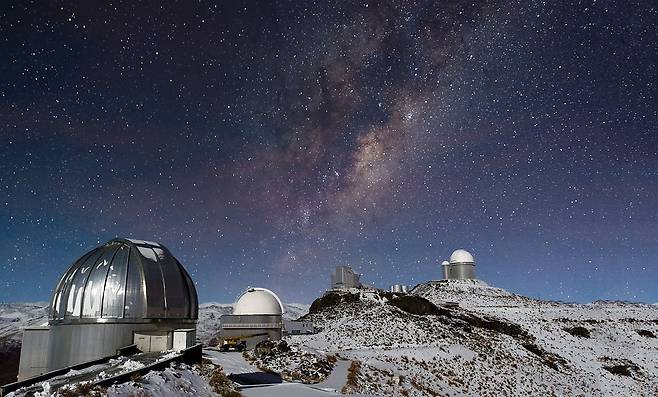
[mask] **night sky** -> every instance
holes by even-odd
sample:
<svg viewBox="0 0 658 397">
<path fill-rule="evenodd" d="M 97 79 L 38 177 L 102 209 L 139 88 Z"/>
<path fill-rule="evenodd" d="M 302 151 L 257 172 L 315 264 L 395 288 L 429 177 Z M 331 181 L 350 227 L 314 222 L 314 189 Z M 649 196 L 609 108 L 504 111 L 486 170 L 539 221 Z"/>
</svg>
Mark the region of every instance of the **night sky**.
<svg viewBox="0 0 658 397">
<path fill-rule="evenodd" d="M 440 263 L 457 247 L 474 253 L 479 277 L 491 284 L 533 297 L 585 302 L 604 298 L 658 303 L 658 6 L 652 1 L 598 1 L 551 2 L 519 1 L 286 2 L 278 1 L 207 3 L 63 2 L 1 2 L 0 21 L 0 301 L 47 301 L 60 275 L 81 255 L 116 235 L 162 242 L 186 267 L 197 284 L 200 300 L 231 302 L 247 285 L 271 288 L 285 301 L 309 302 L 326 290 L 333 267 L 347 263 L 363 274 L 362 280 L 384 288 L 394 283 L 413 285 L 441 277 Z"/>
</svg>

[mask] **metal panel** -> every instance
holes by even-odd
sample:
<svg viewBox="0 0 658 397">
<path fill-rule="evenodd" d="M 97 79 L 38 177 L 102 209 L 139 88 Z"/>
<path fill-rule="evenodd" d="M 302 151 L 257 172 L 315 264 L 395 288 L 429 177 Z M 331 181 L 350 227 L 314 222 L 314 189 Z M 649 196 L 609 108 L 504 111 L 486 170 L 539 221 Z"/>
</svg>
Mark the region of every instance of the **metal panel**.
<svg viewBox="0 0 658 397">
<path fill-rule="evenodd" d="M 264 329 L 277 328 L 281 328 L 283 325 L 282 320 L 282 316 L 278 315 L 223 315 L 220 320 L 220 328 L 243 328 L 247 329 L 260 328 Z"/>
<path fill-rule="evenodd" d="M 144 277 L 142 271 L 141 257 L 136 250 L 131 248 L 129 258 L 127 269 L 125 299 L 125 309 L 124 318 L 146 318 L 146 289 Z"/>
<path fill-rule="evenodd" d="M 146 334 L 136 333 L 134 335 L 134 343 L 139 350 L 143 352 L 149 352 L 150 350 L 151 336 Z"/>
<path fill-rule="evenodd" d="M 125 286 L 126 282 L 127 264 L 130 248 L 126 245 L 121 245 L 118 249 L 109 268 L 104 288 L 102 310 L 101 314 L 103 318 L 118 318 L 123 317 L 124 313 Z"/>
<path fill-rule="evenodd" d="M 132 323 L 103 323 L 61 324 L 50 326 L 48 357 L 48 370 L 53 370 L 97 359 L 114 355 L 117 350 L 133 343 L 135 333 L 158 334 L 169 335 L 176 329 L 189 328 L 192 324 L 184 320 L 177 321 Z"/>
<path fill-rule="evenodd" d="M 157 352 L 169 350 L 172 344 L 172 331 L 140 331 L 134 333 L 134 342 L 139 350 L 143 352 Z"/>
<path fill-rule="evenodd" d="M 198 319 L 198 299 L 196 289 L 194 284 L 189 274 L 182 265 L 176 260 L 177 265 L 184 279 L 185 283 L 187 287 L 187 301 L 188 311 L 186 316 L 187 318 Z"/>
<path fill-rule="evenodd" d="M 158 352 L 168 350 L 168 339 L 167 335 L 153 335 L 151 336 L 151 340 L 150 351 L 153 352 Z"/>
<path fill-rule="evenodd" d="M 100 256 L 100 249 L 95 249 L 86 254 L 73 264 L 61 279 L 58 286 L 58 290 L 55 294 L 55 298 L 54 307 L 51 311 L 51 318 L 62 319 L 66 317 L 69 306 L 71 314 L 73 310 L 73 304 L 74 303 L 69 304 L 69 298 L 73 302 L 72 283 L 81 266 L 90 258 Z"/>
<path fill-rule="evenodd" d="M 57 286 L 54 291 L 49 314 L 50 318 L 64 318 L 66 303 L 62 304 L 63 297 L 67 296 L 65 291 L 70 285 L 69 283 L 79 267 L 89 256 L 94 254 L 97 249 L 95 249 L 87 253 L 73 263 L 66 272 L 60 279 Z"/>
<path fill-rule="evenodd" d="M 247 341 L 247 347 L 248 349 L 252 348 L 259 342 L 263 340 L 280 340 L 282 337 L 282 331 L 279 329 L 230 329 L 224 330 L 224 328 L 221 332 L 221 337 L 227 338 L 234 337 L 248 338 Z"/>
<path fill-rule="evenodd" d="M 18 381 L 47 372 L 47 359 L 49 336 L 49 327 L 36 327 L 34 328 L 26 328 L 23 333 L 22 344 L 20 355 L 20 362 L 19 366 Z"/>
<path fill-rule="evenodd" d="M 161 266 L 165 288 L 167 317 L 173 317 L 180 318 L 189 316 L 189 295 L 185 280 L 179 269 L 178 264 L 170 255 L 164 255 L 162 250 L 156 248 L 154 250 L 158 256 L 159 262 Z M 163 253 L 159 255 L 158 252 Z"/>
<path fill-rule="evenodd" d="M 196 337 L 196 333 L 194 329 L 181 329 L 179 330 L 175 330 L 173 334 L 173 343 L 172 348 L 177 351 L 183 350 L 194 345 Z"/>
<path fill-rule="evenodd" d="M 64 317 L 80 317 L 82 306 L 82 300 L 85 282 L 97 260 L 105 251 L 99 249 L 94 254 L 89 256 L 77 269 L 70 279 L 69 286 L 65 291 L 63 296 L 66 309 Z"/>
<path fill-rule="evenodd" d="M 146 300 L 146 318 L 162 318 L 166 317 L 166 303 L 165 286 L 161 266 L 157 261 L 157 256 L 152 248 L 139 246 L 138 250 L 142 267 L 145 285 L 147 289 Z"/>
<path fill-rule="evenodd" d="M 443 265 L 444 275 L 444 279 L 453 280 L 475 279 L 475 266 L 472 264 L 453 264 L 449 265 Z"/>
<path fill-rule="evenodd" d="M 112 261 L 119 247 L 115 245 L 104 251 L 102 255 L 93 267 L 87 278 L 82 298 L 82 317 L 88 317 L 97 318 L 101 316 L 102 303 L 105 286 L 105 281 Z"/>
</svg>

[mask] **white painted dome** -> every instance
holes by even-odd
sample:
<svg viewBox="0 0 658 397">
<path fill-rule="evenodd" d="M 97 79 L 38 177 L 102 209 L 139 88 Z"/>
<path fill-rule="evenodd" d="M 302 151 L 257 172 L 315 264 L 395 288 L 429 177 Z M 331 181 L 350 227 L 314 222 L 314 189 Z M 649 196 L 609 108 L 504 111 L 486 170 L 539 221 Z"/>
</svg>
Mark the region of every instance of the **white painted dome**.
<svg viewBox="0 0 658 397">
<path fill-rule="evenodd" d="M 450 264 L 450 262 L 444 260 L 441 264 L 442 266 L 446 266 Z"/>
<path fill-rule="evenodd" d="M 449 264 L 457 264 L 461 263 L 474 264 L 474 259 L 472 255 L 467 251 L 462 249 L 458 249 L 453 252 L 450 258 Z"/>
<path fill-rule="evenodd" d="M 233 308 L 233 315 L 283 315 L 283 306 L 277 295 L 268 289 L 260 288 L 249 288 L 239 297 Z"/>
</svg>

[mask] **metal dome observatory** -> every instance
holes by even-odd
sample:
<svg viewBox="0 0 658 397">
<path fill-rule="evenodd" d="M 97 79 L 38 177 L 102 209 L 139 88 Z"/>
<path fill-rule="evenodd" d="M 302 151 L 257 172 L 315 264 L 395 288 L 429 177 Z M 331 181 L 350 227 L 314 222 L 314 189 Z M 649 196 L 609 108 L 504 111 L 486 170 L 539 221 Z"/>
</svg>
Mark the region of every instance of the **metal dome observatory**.
<svg viewBox="0 0 658 397">
<path fill-rule="evenodd" d="M 61 278 L 55 289 L 50 305 L 48 326 L 25 329 L 19 373 L 21 379 L 57 369 L 116 354 L 117 350 L 134 343 L 143 351 L 159 351 L 172 349 L 175 330 L 193 331 L 198 317 L 198 302 L 196 290 L 190 277 L 178 260 L 161 244 L 141 240 L 125 239 L 114 239 L 85 254 L 71 265 Z"/>
<path fill-rule="evenodd" d="M 476 279 L 475 274 L 475 261 L 472 255 L 468 251 L 461 249 L 457 249 L 452 254 L 449 261 L 445 261 L 442 263 L 443 273 L 443 278 L 447 280 L 461 280 Z"/>
</svg>

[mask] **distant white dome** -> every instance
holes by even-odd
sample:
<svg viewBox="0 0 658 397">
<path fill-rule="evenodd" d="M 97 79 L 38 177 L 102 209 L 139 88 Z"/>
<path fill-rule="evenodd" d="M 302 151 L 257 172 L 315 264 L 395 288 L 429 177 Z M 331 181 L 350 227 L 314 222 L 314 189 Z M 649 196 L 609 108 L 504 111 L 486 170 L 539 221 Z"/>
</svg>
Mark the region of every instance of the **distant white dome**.
<svg viewBox="0 0 658 397">
<path fill-rule="evenodd" d="M 234 306 L 233 311 L 233 315 L 283 315 L 283 306 L 277 295 L 268 289 L 260 288 L 249 288 L 240 296 Z"/>
<path fill-rule="evenodd" d="M 450 262 L 444 260 L 441 264 L 442 266 L 446 266 L 450 264 Z"/>
<path fill-rule="evenodd" d="M 473 256 L 467 251 L 462 249 L 458 249 L 453 252 L 450 258 L 449 264 L 454 264 L 463 263 L 474 264 L 474 261 L 475 263 Z"/>
</svg>

